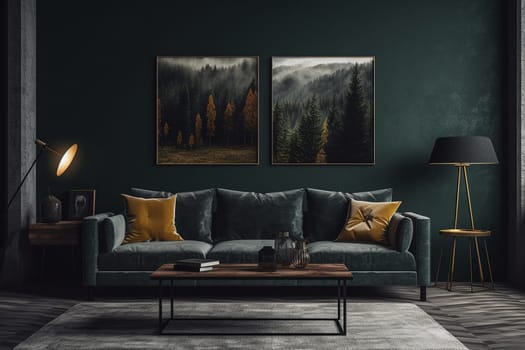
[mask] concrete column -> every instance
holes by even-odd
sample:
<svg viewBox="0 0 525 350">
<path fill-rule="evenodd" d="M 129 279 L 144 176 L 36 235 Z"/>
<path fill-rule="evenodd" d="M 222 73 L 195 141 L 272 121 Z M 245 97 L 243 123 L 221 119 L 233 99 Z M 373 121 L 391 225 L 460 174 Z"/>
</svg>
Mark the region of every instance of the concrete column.
<svg viewBox="0 0 525 350">
<path fill-rule="evenodd" d="M 36 0 L 8 0 L 7 4 L 8 20 L 7 38 L 8 52 L 7 62 L 8 68 L 8 90 L 7 113 L 8 135 L 7 145 L 8 151 L 7 187 L 8 197 L 12 195 L 36 156 L 36 148 L 34 142 L 36 135 Z M 20 285 L 27 279 L 30 270 L 34 270 L 31 265 L 32 256 L 27 237 L 27 226 L 36 220 L 36 169 L 33 169 L 17 197 L 8 210 L 7 236 L 5 240 L 4 249 L 1 256 L 2 260 L 0 279 L 0 285 L 4 286 L 8 285 L 13 286 Z"/>
</svg>

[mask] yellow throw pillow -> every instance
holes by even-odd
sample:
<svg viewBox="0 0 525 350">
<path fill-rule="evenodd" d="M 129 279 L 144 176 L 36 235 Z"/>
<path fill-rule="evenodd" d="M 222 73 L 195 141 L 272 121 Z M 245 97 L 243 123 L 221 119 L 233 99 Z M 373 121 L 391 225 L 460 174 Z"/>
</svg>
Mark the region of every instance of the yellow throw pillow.
<svg viewBox="0 0 525 350">
<path fill-rule="evenodd" d="M 177 232 L 175 225 L 175 214 L 176 196 L 174 195 L 168 198 L 140 198 L 122 194 L 125 201 L 126 209 L 127 229 L 123 244 L 129 243 L 144 242 L 154 240 L 171 241 L 184 240 Z"/>
<path fill-rule="evenodd" d="M 349 210 L 346 222 L 336 241 L 370 241 L 382 244 L 388 244 L 385 233 L 391 219 L 401 204 L 401 201 L 393 202 L 373 202 L 359 201 L 351 199 Z"/>
</svg>

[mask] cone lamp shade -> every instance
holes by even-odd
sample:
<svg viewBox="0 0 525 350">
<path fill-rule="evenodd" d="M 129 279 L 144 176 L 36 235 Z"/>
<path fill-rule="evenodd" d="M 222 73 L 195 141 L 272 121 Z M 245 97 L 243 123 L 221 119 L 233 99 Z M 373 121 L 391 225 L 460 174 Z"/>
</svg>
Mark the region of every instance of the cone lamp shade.
<svg viewBox="0 0 525 350">
<path fill-rule="evenodd" d="M 446 165 L 462 165 L 485 164 L 497 164 L 498 160 L 491 141 L 488 137 L 480 136 L 455 136 L 453 137 L 441 137 L 436 139 L 429 161 L 430 164 L 435 165 L 441 164 Z"/>
<path fill-rule="evenodd" d="M 62 156 L 60 160 L 57 168 L 56 173 L 57 176 L 61 176 L 68 168 L 72 162 L 77 152 L 78 146 L 77 144 L 72 144 L 66 151 Z"/>
</svg>

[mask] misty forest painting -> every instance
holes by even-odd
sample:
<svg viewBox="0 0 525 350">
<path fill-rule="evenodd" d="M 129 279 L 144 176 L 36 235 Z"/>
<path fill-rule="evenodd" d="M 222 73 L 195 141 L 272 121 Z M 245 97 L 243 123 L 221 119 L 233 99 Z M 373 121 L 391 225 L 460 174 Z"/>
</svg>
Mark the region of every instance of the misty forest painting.
<svg viewBox="0 0 525 350">
<path fill-rule="evenodd" d="M 374 57 L 272 57 L 272 164 L 374 164 Z"/>
<path fill-rule="evenodd" d="M 258 96 L 258 57 L 184 57 L 157 57 L 157 164 L 258 164 L 259 113 Z"/>
</svg>

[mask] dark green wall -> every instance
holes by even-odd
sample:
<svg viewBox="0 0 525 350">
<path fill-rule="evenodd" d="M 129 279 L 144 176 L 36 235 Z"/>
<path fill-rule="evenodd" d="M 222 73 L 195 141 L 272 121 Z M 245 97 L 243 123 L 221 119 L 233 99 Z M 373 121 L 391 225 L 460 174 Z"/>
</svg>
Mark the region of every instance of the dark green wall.
<svg viewBox="0 0 525 350">
<path fill-rule="evenodd" d="M 403 201 L 402 210 L 417 212 L 432 217 L 434 265 L 439 251 L 437 229 L 451 226 L 455 186 L 455 168 L 427 166 L 427 161 L 435 138 L 440 136 L 470 134 L 491 136 L 501 161 L 504 155 L 502 139 L 503 5 L 494 0 L 400 1 L 232 1 L 60 1 L 38 1 L 37 21 L 38 29 L 38 136 L 61 148 L 74 141 L 79 143 L 80 150 L 72 168 L 61 178 L 54 177 L 50 160 L 39 162 L 39 195 L 43 194 L 49 184 L 56 193 L 71 188 L 95 188 L 97 192 L 97 211 L 122 210 L 119 194 L 132 186 L 180 191 L 217 187 L 269 192 L 305 186 L 351 192 L 393 186 L 396 198 Z M 306 56 L 311 55 L 372 55 L 376 57 L 376 166 L 270 166 L 270 59 L 272 55 Z M 155 166 L 155 59 L 157 55 L 259 55 L 260 61 L 260 166 Z M 505 265 L 505 234 L 502 219 L 502 166 L 473 166 L 469 172 L 477 226 L 495 231 L 492 247 L 498 277 L 502 278 Z M 464 254 L 458 262 L 465 268 L 467 260 Z"/>
</svg>

